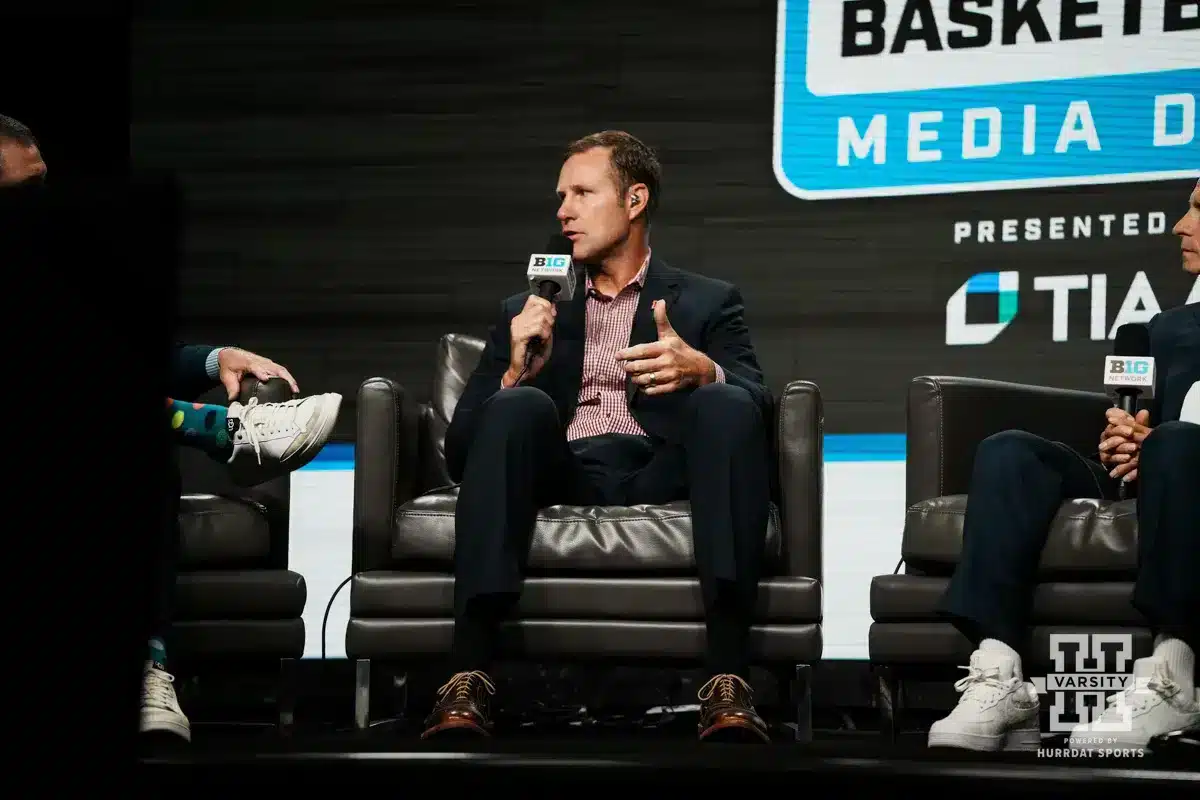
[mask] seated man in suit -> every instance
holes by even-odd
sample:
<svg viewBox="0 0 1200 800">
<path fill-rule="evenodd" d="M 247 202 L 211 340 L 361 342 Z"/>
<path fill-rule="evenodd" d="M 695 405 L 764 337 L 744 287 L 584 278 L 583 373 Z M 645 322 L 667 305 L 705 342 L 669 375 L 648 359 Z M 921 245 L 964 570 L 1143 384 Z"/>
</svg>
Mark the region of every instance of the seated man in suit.
<svg viewBox="0 0 1200 800">
<path fill-rule="evenodd" d="M 1155 400 L 1133 417 L 1118 408 L 1109 409 L 1095 459 L 1023 431 L 1005 431 L 982 441 L 976 454 L 965 516 L 962 557 L 941 606 L 978 648 L 970 659 L 969 674 L 955 685 L 962 694 L 953 713 L 931 726 L 929 745 L 983 750 L 1036 749 L 1040 738 L 1039 699 L 1032 684 L 1025 682 L 1020 654 L 1026 636 L 1033 583 L 1048 530 L 1062 501 L 1069 498 L 1116 499 L 1119 481 L 1137 482 L 1138 572 L 1131 603 L 1157 630 L 1152 657 L 1136 660 L 1131 685 L 1112 699 L 1100 722 L 1107 724 L 1128 717 L 1129 732 L 1091 732 L 1082 725 L 1070 734 L 1073 748 L 1144 747 L 1152 736 L 1200 723 L 1200 694 L 1195 685 L 1196 652 L 1200 645 L 1200 405 L 1200 303 L 1195 302 L 1157 314 L 1150 322 L 1151 354 L 1156 360 Z M 1182 241 L 1183 269 L 1200 276 L 1200 181 L 1191 193 L 1189 209 L 1173 229 Z"/>
<path fill-rule="evenodd" d="M 537 509 L 554 504 L 611 505 L 659 504 L 684 499 L 691 501 L 695 557 L 707 615 L 707 668 L 711 678 L 702 691 L 700 737 L 767 739 L 766 727 L 753 708 L 748 679 L 748 635 L 762 561 L 769 502 L 769 442 L 766 422 L 772 405 L 744 319 L 741 293 L 733 285 L 670 267 L 649 249 L 649 226 L 658 203 L 660 165 L 652 150 L 627 132 L 609 131 L 590 135 L 570 145 L 557 184 L 559 222 L 587 276 L 573 300 L 557 305 L 523 292 L 504 301 L 477 368 L 465 388 L 445 438 L 449 473 L 461 484 L 456 513 L 455 622 L 451 674 L 428 721 L 425 737 L 446 731 L 489 732 L 488 696 L 495 688 L 489 677 L 498 629 L 519 596 Z M 533 337 L 546 343 L 540 355 L 526 359 Z"/>
</svg>

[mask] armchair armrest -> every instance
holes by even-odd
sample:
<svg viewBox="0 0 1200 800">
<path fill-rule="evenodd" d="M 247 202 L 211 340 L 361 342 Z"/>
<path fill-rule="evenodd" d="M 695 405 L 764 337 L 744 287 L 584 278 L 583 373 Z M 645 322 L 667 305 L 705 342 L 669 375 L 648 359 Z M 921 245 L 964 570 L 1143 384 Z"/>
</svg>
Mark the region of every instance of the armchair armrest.
<svg viewBox="0 0 1200 800">
<path fill-rule="evenodd" d="M 786 386 L 777 405 L 775 439 L 778 464 L 779 495 L 781 506 L 784 562 L 789 576 L 808 577 L 821 581 L 822 574 L 823 422 L 823 404 L 819 387 L 811 381 L 793 381 Z"/>
<path fill-rule="evenodd" d="M 1064 443 L 1086 454 L 1096 451 L 1105 422 L 1104 412 L 1114 404 L 1106 394 L 972 378 L 921 376 L 910 382 L 907 401 L 907 422 L 906 501 L 909 506 L 924 500 L 967 492 L 977 447 L 982 440 L 1003 430 L 1018 429 Z"/>
<path fill-rule="evenodd" d="M 354 487 L 352 571 L 356 573 L 385 567 L 390 563 L 393 527 L 397 508 L 416 496 L 418 483 L 418 447 L 419 413 L 417 405 L 409 393 L 398 383 L 386 378 L 376 377 L 365 380 L 359 388 L 357 406 Z"/>
</svg>

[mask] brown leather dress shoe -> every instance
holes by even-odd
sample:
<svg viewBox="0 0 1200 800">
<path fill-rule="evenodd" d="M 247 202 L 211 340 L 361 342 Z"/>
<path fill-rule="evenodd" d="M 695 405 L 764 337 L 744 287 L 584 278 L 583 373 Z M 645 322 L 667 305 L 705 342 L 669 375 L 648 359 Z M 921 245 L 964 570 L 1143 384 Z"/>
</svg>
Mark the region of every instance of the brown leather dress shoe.
<svg viewBox="0 0 1200 800">
<path fill-rule="evenodd" d="M 698 696 L 701 702 L 699 726 L 699 740 L 704 741 L 770 743 L 766 722 L 756 712 L 751 701 L 753 691 L 746 681 L 734 674 L 721 674 L 713 677 L 700 689 Z"/>
<path fill-rule="evenodd" d="M 495 686 L 489 676 L 480 671 L 455 673 L 438 691 L 439 698 L 426 722 L 426 728 L 421 739 L 448 732 L 457 732 L 489 736 L 492 726 L 489 714 L 489 695 L 495 694 Z"/>
</svg>

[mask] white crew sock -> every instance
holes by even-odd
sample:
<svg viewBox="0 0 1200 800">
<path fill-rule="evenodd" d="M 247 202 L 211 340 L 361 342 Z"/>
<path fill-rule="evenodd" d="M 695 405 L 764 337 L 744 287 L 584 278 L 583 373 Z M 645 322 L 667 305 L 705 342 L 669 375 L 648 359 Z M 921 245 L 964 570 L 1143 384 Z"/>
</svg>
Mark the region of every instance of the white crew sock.
<svg viewBox="0 0 1200 800">
<path fill-rule="evenodd" d="M 1195 688 L 1195 666 L 1196 662 L 1195 653 L 1189 645 L 1180 639 L 1164 634 L 1159 634 L 1156 638 L 1154 644 L 1154 657 L 1165 661 L 1170 677 L 1183 688 L 1185 697 L 1191 696 Z"/>
<path fill-rule="evenodd" d="M 1003 653 L 1013 659 L 1013 675 L 1022 680 L 1024 680 L 1022 665 L 1020 656 L 1012 647 L 1001 641 L 993 639 L 983 639 L 980 643 L 979 650 L 989 652 Z"/>
</svg>

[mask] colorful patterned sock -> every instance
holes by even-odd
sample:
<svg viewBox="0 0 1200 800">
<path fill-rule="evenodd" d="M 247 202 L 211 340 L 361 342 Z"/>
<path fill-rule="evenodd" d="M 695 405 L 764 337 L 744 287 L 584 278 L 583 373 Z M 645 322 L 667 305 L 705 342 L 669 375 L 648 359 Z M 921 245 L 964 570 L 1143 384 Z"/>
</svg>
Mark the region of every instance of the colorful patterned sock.
<svg viewBox="0 0 1200 800">
<path fill-rule="evenodd" d="M 168 398 L 168 414 L 173 435 L 180 444 L 200 448 L 214 456 L 227 458 L 232 452 L 232 438 L 240 424 L 237 419 L 228 419 L 226 407 L 222 406 L 178 401 Z"/>
<path fill-rule="evenodd" d="M 166 651 L 164 641 L 159 637 L 154 637 L 149 640 L 149 659 L 155 668 L 166 671 Z"/>
</svg>

